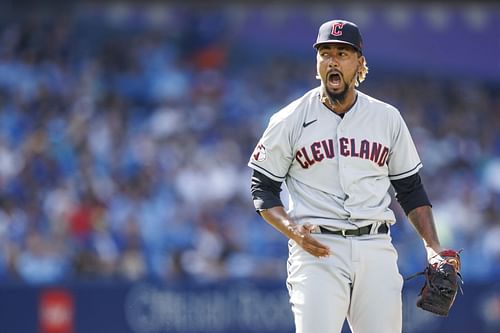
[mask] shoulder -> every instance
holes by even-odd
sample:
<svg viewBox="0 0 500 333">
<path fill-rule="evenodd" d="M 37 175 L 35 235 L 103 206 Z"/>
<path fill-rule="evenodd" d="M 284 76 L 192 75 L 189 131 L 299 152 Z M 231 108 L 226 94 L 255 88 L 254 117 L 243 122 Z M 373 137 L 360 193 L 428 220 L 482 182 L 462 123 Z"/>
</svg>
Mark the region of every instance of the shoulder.
<svg viewBox="0 0 500 333">
<path fill-rule="evenodd" d="M 394 106 L 390 104 L 380 100 L 358 91 L 358 96 L 361 110 L 365 117 L 375 122 L 379 121 L 387 125 L 394 130 L 401 127 L 404 122 L 404 120 L 399 110 Z"/>
<path fill-rule="evenodd" d="M 400 113 L 398 109 L 394 106 L 388 103 L 375 98 L 364 93 L 358 90 L 358 96 L 361 107 L 369 112 L 376 112 L 380 114 L 384 114 L 388 116 L 395 116 L 399 117 Z"/>
<path fill-rule="evenodd" d="M 296 99 L 287 105 L 271 116 L 270 121 L 270 125 L 284 123 L 290 124 L 295 123 L 300 123 L 302 126 L 302 122 L 306 115 L 308 113 L 313 111 L 311 105 L 318 96 L 319 92 L 319 88 L 314 88 L 307 92 L 302 96 Z"/>
</svg>

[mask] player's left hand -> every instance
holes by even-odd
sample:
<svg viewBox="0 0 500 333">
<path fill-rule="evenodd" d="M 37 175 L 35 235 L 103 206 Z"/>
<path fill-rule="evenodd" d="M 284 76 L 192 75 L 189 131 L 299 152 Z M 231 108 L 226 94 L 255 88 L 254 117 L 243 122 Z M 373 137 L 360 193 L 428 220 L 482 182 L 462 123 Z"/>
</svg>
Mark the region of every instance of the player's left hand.
<svg viewBox="0 0 500 333">
<path fill-rule="evenodd" d="M 456 251 L 448 249 L 439 252 L 434 256 L 429 259 L 428 265 L 424 272 L 420 273 L 424 275 L 426 279 L 425 283 L 419 295 L 417 302 L 417 306 L 427 311 L 446 317 L 454 302 L 458 289 L 462 290 L 460 285 L 462 281 L 460 273 L 461 266 L 460 257 L 460 251 Z"/>
</svg>

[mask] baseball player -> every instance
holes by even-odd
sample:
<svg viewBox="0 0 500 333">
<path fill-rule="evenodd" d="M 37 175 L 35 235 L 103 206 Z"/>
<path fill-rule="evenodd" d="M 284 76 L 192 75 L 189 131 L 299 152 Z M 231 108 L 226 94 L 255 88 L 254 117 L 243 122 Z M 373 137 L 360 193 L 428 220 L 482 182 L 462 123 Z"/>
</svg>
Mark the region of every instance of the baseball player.
<svg viewBox="0 0 500 333">
<path fill-rule="evenodd" d="M 406 124 L 396 108 L 363 93 L 355 88 L 365 79 L 368 70 L 363 52 L 363 43 L 358 27 L 349 21 L 335 20 L 321 24 L 315 45 L 318 78 L 322 83 L 273 115 L 248 164 L 253 170 L 251 189 L 255 208 L 266 221 L 289 238 L 289 251 L 287 284 L 297 333 L 339 333 L 346 318 L 352 331 L 358 333 L 389 332 L 402 332 L 402 305 L 401 294 L 403 281 L 397 266 L 397 253 L 391 242 L 390 229 L 395 222 L 395 215 L 389 208 L 391 200 L 388 190 L 392 184 L 396 192 L 396 197 L 424 243 L 428 258 L 434 258 L 442 251 L 433 219 L 430 203 L 418 173 L 422 165 Z M 281 185 L 285 180 L 289 195 L 289 211 L 284 210 L 280 197 Z"/>
</svg>

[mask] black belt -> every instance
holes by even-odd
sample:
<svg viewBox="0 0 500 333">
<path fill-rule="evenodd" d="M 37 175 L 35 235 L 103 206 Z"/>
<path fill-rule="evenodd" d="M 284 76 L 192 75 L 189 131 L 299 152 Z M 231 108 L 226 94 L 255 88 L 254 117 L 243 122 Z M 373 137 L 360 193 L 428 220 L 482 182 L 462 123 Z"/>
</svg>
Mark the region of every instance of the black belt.
<svg viewBox="0 0 500 333">
<path fill-rule="evenodd" d="M 321 226 L 319 226 L 319 228 L 322 234 L 332 234 L 344 236 L 344 237 L 349 236 L 359 236 L 369 234 L 372 228 L 373 224 L 371 225 L 366 226 L 356 229 L 351 229 L 331 230 Z M 381 225 L 380 226 L 377 231 L 377 234 L 387 234 L 389 230 L 388 224 L 386 223 L 385 223 Z"/>
</svg>

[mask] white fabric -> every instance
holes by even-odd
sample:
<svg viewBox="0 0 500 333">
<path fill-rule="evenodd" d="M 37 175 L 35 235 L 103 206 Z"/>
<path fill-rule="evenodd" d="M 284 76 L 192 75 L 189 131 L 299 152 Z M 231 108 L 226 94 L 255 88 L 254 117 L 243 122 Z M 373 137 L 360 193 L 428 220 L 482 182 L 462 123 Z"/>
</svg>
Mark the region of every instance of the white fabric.
<svg viewBox="0 0 500 333">
<path fill-rule="evenodd" d="M 287 285 L 295 321 L 296 333 L 340 333 L 346 316 L 352 332 L 361 333 L 383 332 L 388 333 L 402 333 L 402 304 L 401 293 L 403 282 L 397 266 L 397 253 L 393 246 L 389 234 L 345 238 L 341 236 L 314 234 L 318 240 L 332 249 L 332 255 L 327 258 L 317 258 L 306 252 L 293 241 L 289 241 L 289 252 Z"/>
<path fill-rule="evenodd" d="M 273 115 L 248 164 L 252 168 L 277 181 L 285 181 L 289 192 L 290 209 L 289 214 L 296 222 L 329 225 L 340 228 L 360 227 L 376 221 L 396 222 L 394 214 L 389 208 L 391 200 L 388 190 L 391 180 L 407 177 L 418 172 L 422 165 L 406 124 L 397 109 L 358 91 L 356 104 L 341 118 L 322 104 L 319 97 L 320 91 L 317 87 Z"/>
</svg>

